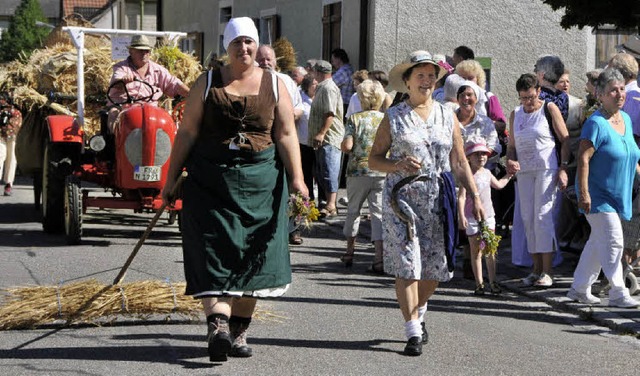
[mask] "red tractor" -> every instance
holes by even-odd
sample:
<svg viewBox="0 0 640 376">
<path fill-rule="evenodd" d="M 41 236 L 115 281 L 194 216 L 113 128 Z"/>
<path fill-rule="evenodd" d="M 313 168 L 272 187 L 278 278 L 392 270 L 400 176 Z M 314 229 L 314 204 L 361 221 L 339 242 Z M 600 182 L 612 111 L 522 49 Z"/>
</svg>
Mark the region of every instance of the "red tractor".
<svg viewBox="0 0 640 376">
<path fill-rule="evenodd" d="M 107 123 L 107 113 L 102 114 L 100 132 L 87 140 L 82 127 L 84 102 L 81 47 L 78 59 L 78 117 L 55 115 L 46 118 L 48 133 L 44 141 L 42 181 L 42 221 L 44 231 L 52 233 L 64 231 L 68 244 L 78 244 L 82 236 L 82 218 L 89 207 L 102 208 L 133 209 L 135 213 L 158 211 L 162 206 L 161 191 L 166 182 L 170 154 L 177 128 L 172 116 L 162 108 L 147 103 L 151 98 L 131 98 L 128 94 L 126 103 L 117 103 L 110 97 L 111 102 L 122 108 L 117 124 L 112 131 Z M 88 190 L 83 190 L 81 185 L 83 181 L 96 184 L 111 193 L 111 197 L 91 197 Z M 177 200 L 169 209 L 169 222 L 173 223 L 181 209 L 181 201 Z M 72 36 L 79 31 L 96 33 L 104 30 L 69 27 Z M 123 84 L 120 80 L 111 86 Z M 146 32 L 152 35 L 165 33 Z M 142 33 L 139 31 L 128 31 L 132 33 Z M 120 29 L 119 33 L 128 32 Z"/>
</svg>

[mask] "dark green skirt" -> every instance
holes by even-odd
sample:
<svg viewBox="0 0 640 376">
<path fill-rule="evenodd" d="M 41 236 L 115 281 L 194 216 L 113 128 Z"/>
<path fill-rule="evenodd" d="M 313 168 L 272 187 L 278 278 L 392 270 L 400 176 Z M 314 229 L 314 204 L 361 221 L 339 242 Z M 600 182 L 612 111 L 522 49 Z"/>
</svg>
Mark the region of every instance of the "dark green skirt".
<svg viewBox="0 0 640 376">
<path fill-rule="evenodd" d="M 276 153 L 277 149 L 273 146 L 261 152 L 249 152 L 222 148 L 196 149 L 191 155 L 187 164 L 189 174 L 184 184 L 183 206 L 181 218 L 185 276 L 187 284 L 186 294 L 191 295 L 214 291 L 252 291 L 283 286 L 291 282 L 291 273 L 287 231 L 288 227 L 287 209 L 288 195 L 285 170 Z"/>
</svg>

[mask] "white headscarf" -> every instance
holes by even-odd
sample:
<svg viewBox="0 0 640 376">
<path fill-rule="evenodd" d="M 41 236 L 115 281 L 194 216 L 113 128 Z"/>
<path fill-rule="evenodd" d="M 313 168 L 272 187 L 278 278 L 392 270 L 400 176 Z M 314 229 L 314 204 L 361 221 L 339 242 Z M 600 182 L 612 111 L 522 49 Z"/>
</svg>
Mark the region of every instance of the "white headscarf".
<svg viewBox="0 0 640 376">
<path fill-rule="evenodd" d="M 224 31 L 223 40 L 223 47 L 227 50 L 230 43 L 235 39 L 241 36 L 248 37 L 252 39 L 257 43 L 259 43 L 259 37 L 258 32 L 252 19 L 248 17 L 239 17 L 235 18 L 231 18 L 227 24 Z"/>
<path fill-rule="evenodd" d="M 458 75 L 454 73 L 448 76 L 445 81 L 444 88 L 444 95 L 445 101 L 453 100 L 457 100 L 457 92 L 459 88 L 464 82 L 468 82 Z"/>
<path fill-rule="evenodd" d="M 488 102 L 488 98 L 485 90 L 479 87 L 475 82 L 466 80 L 459 87 L 469 86 L 473 90 L 475 94 L 477 99 L 477 103 L 475 107 L 476 111 L 481 114 L 486 116 L 487 114 L 486 103 Z"/>
</svg>

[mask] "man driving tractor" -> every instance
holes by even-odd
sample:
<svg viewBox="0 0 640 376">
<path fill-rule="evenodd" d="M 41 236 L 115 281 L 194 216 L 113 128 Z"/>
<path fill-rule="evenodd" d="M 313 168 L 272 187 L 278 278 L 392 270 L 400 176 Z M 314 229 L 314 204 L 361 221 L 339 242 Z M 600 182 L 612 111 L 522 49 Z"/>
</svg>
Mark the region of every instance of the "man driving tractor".
<svg viewBox="0 0 640 376">
<path fill-rule="evenodd" d="M 127 101 L 127 91 L 130 97 L 138 99 L 150 97 L 149 103 L 157 106 L 159 98 L 164 94 L 172 98 L 178 95 L 185 97 L 189 94 L 189 88 L 180 80 L 174 76 L 164 67 L 150 60 L 150 55 L 152 48 L 148 38 L 144 35 L 135 35 L 131 39 L 128 58 L 114 65 L 110 85 L 122 80 L 126 86 L 126 91 L 123 85 L 114 85 L 109 93 L 109 97 L 122 104 Z M 113 132 L 113 125 L 120 111 L 116 106 L 109 111 L 109 128 Z"/>
</svg>

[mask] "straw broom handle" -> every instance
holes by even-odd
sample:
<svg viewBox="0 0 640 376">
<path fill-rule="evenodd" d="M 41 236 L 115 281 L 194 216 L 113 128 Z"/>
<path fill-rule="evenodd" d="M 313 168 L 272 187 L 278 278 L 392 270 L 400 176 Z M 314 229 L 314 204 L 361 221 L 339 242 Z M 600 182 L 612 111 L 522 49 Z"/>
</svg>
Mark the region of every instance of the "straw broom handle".
<svg viewBox="0 0 640 376">
<path fill-rule="evenodd" d="M 155 215 L 147 227 L 145 231 L 137 243 L 127 260 L 114 280 L 112 285 L 116 285 L 120 283 L 124 277 L 127 270 L 144 242 L 148 237 L 158 220 L 163 213 L 167 205 L 164 202 L 157 211 Z M 173 200 L 178 190 L 182 183 L 188 175 L 187 171 L 182 171 L 175 184 L 173 188 L 170 195 Z"/>
</svg>

